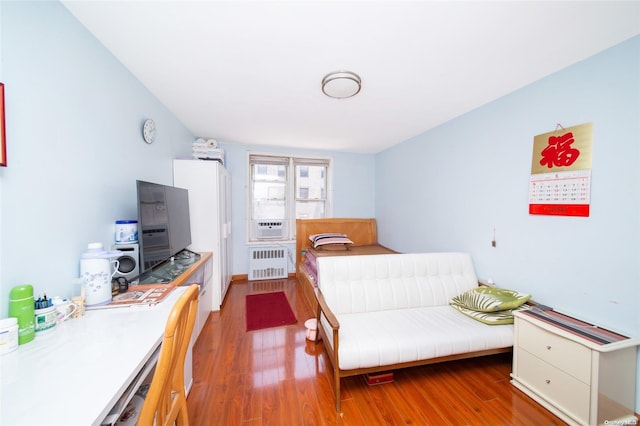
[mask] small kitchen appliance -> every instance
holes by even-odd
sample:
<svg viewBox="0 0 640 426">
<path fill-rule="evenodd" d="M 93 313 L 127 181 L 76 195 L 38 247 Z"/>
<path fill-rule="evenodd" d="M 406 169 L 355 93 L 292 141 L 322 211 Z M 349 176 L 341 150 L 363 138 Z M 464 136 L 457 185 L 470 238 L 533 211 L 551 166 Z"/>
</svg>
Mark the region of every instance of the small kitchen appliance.
<svg viewBox="0 0 640 426">
<path fill-rule="evenodd" d="M 119 262 L 115 258 L 119 257 L 122 253 L 118 251 L 110 251 L 104 250 L 102 243 L 88 243 L 88 250 L 81 255 L 80 266 L 80 275 L 85 281 L 85 294 L 87 307 L 102 305 L 109 303 L 112 299 L 112 289 L 111 280 L 114 274 L 118 272 Z"/>
</svg>

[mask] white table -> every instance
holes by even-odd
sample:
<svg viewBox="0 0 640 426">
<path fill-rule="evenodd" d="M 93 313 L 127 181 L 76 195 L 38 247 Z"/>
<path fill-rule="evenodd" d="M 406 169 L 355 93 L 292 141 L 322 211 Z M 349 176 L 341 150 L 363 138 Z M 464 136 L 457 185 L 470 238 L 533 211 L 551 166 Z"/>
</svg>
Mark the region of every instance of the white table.
<svg viewBox="0 0 640 426">
<path fill-rule="evenodd" d="M 20 346 L 13 352 L 0 356 L 0 424 L 13 426 L 24 425 L 99 425 L 160 345 L 169 312 L 179 296 L 187 288 L 178 286 L 164 301 L 155 306 L 114 308 L 89 311 L 81 318 L 68 320 L 58 325 L 54 331 L 46 335 L 38 336 L 31 342 Z"/>
</svg>

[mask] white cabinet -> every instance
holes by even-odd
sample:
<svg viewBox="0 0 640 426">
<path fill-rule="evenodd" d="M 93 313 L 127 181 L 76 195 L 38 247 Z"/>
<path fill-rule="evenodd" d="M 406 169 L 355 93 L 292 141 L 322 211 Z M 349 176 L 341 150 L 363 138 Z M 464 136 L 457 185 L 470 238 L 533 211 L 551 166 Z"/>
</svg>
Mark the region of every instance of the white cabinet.
<svg viewBox="0 0 640 426">
<path fill-rule="evenodd" d="M 203 283 L 200 290 L 198 312 L 198 316 L 196 322 L 197 334 L 194 332 L 198 337 L 208 318 L 209 314 L 212 310 L 212 279 L 213 257 L 203 265 Z"/>
<path fill-rule="evenodd" d="M 217 161 L 194 160 L 174 160 L 173 168 L 174 186 L 189 189 L 189 203 L 192 244 L 188 248 L 193 251 L 200 252 L 212 252 L 211 277 L 207 290 L 210 294 L 212 310 L 219 310 L 231 281 L 232 269 L 231 210 L 230 175 L 226 169 Z"/>
<path fill-rule="evenodd" d="M 157 274 L 165 277 L 169 276 L 174 277 L 172 284 L 179 287 L 195 284 L 199 286 L 199 296 L 197 314 L 189 346 L 185 358 L 184 370 L 185 390 L 188 395 L 193 382 L 193 368 L 192 357 L 193 347 L 202 329 L 211 310 L 210 286 L 212 265 L 212 254 L 209 252 L 204 252 L 196 256 L 178 256 L 179 260 L 168 260 L 141 275 L 141 282 L 151 282 Z"/>
<path fill-rule="evenodd" d="M 639 339 L 623 338 L 605 330 L 553 312 L 545 314 L 543 310 L 541 316 L 537 318 L 526 312 L 515 312 L 514 357 L 512 383 L 521 390 L 569 424 L 588 425 L 604 424 L 634 418 L 636 363 L 636 346 L 640 343 Z M 612 342 L 597 341 L 601 337 Z"/>
<path fill-rule="evenodd" d="M 184 285 L 198 284 L 199 288 L 199 296 L 197 314 L 188 350 L 185 358 L 184 371 L 185 391 L 188 396 L 193 383 L 193 348 L 207 319 L 211 310 L 211 299 L 210 295 L 212 262 L 213 256 L 207 253 L 202 253 L 202 262 L 190 276 L 186 277 Z"/>
</svg>

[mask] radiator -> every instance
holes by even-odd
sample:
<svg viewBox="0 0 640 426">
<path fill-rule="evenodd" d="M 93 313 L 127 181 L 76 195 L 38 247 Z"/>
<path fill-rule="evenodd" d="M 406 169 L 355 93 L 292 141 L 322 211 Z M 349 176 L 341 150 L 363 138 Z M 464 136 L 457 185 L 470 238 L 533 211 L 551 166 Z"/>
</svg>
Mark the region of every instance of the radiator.
<svg viewBox="0 0 640 426">
<path fill-rule="evenodd" d="M 248 280 L 258 280 L 288 278 L 287 250 L 283 247 L 274 246 L 272 247 L 258 247 L 249 249 L 249 265 Z"/>
</svg>

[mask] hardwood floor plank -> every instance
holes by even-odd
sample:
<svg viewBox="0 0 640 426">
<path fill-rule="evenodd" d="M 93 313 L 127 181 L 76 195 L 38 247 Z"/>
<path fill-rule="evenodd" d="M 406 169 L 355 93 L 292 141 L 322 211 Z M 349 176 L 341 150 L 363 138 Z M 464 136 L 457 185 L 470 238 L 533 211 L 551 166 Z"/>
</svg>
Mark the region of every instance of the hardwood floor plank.
<svg viewBox="0 0 640 426">
<path fill-rule="evenodd" d="M 320 369 L 318 359 L 316 356 L 316 368 L 314 371 L 313 380 L 314 389 L 319 402 L 319 409 L 322 414 L 325 424 L 329 425 L 338 424 L 339 418 L 339 414 L 335 409 L 335 404 L 332 381 L 333 380 L 332 376 L 327 374 L 325 370 Z"/>
<path fill-rule="evenodd" d="M 342 379 L 341 394 L 341 413 L 335 410 L 332 368 L 322 344 L 307 341 L 304 321 L 314 316 L 295 279 L 270 282 L 235 282 L 231 285 L 222 310 L 211 314 L 193 350 L 194 382 L 187 400 L 190 422 L 193 426 L 228 425 L 258 426 L 269 425 L 368 425 L 391 424 L 434 425 L 564 425 L 560 420 L 510 384 L 511 354 L 505 354 L 397 370 L 392 383 L 369 386 L 361 375 Z M 247 332 L 245 295 L 257 291 L 284 291 L 297 319 L 297 324 Z"/>
<path fill-rule="evenodd" d="M 493 425 L 500 425 L 504 424 L 510 413 L 506 412 L 503 405 L 493 404 L 498 397 L 497 388 L 507 388 L 505 381 L 509 374 L 511 368 L 506 368 L 511 358 L 511 354 L 502 354 L 495 356 L 485 357 L 453 363 L 445 363 L 444 365 L 450 377 L 448 381 L 451 394 L 463 394 L 467 391 L 468 397 L 458 400 L 472 412 L 474 416 L 481 418 L 484 424 Z M 500 365 L 500 369 L 493 369 L 494 365 Z"/>
<path fill-rule="evenodd" d="M 243 401 L 241 409 L 241 418 L 243 422 L 245 422 L 257 419 L 261 419 L 262 403 L 261 383 L 256 382 L 262 378 L 259 378 L 251 371 L 249 371 L 242 375 Z"/>
<path fill-rule="evenodd" d="M 251 335 L 244 333 L 235 337 L 237 339 L 236 343 L 233 347 L 234 355 L 231 359 L 228 370 L 233 374 L 244 374 L 251 370 L 249 369 L 251 358 L 251 353 L 253 345 L 251 339 Z"/>
<path fill-rule="evenodd" d="M 342 409 L 335 421 L 335 423 L 326 423 L 328 424 L 356 426 L 362 426 L 383 424 L 379 421 L 371 420 L 371 416 L 363 415 L 362 412 L 363 407 L 358 405 L 358 403 L 351 398 L 341 401 L 341 407 Z"/>
<path fill-rule="evenodd" d="M 323 418 L 314 384 L 314 377 L 309 377 L 306 379 L 300 380 L 296 380 L 296 392 L 295 399 L 297 402 L 302 420 L 302 424 L 308 426 L 320 426 L 325 424 Z"/>
<path fill-rule="evenodd" d="M 540 424 L 553 425 L 565 425 L 566 423 L 561 420 L 550 412 L 543 408 L 532 399 L 527 396 L 518 389 L 515 389 L 511 397 L 511 409 L 515 420 L 514 425 L 536 426 Z"/>
<path fill-rule="evenodd" d="M 210 425 L 212 421 L 216 424 L 224 424 L 224 417 L 229 414 L 225 412 L 225 408 L 229 405 L 234 397 L 234 390 L 231 390 L 229 385 L 232 381 L 231 375 L 226 372 L 213 371 L 207 379 L 211 384 L 206 398 L 207 410 L 205 411 L 209 414 L 204 416 L 202 425 Z"/>
<path fill-rule="evenodd" d="M 368 390 L 360 383 L 355 382 L 359 377 L 350 377 L 343 380 L 344 397 L 341 401 L 343 420 L 346 424 L 362 424 L 366 425 L 379 424 L 385 424 L 385 420 L 383 416 L 376 405 L 376 401 L 368 394 Z M 354 408 L 349 411 L 345 409 L 349 402 L 354 404 Z"/>
<path fill-rule="evenodd" d="M 445 368 L 442 374 L 442 379 L 431 383 L 432 391 L 437 395 L 437 399 L 440 404 L 441 416 L 446 419 L 450 419 L 457 424 L 473 424 L 478 421 L 479 417 L 472 406 L 469 401 L 473 396 L 463 387 L 461 387 L 451 380 L 451 375 Z"/>
<path fill-rule="evenodd" d="M 226 393 L 224 401 L 221 405 L 222 411 L 219 416 L 219 421 L 221 424 L 234 425 L 240 424 L 242 420 L 242 411 L 244 400 L 244 379 L 242 375 L 234 373 L 230 373 L 227 377 Z"/>
<path fill-rule="evenodd" d="M 394 374 L 394 382 L 385 384 L 379 385 L 385 392 L 388 396 L 391 402 L 402 416 L 405 424 L 434 425 L 438 425 L 443 424 L 442 420 L 432 407 L 422 399 L 416 397 L 416 393 L 410 385 L 413 379 L 410 375 Z"/>
<path fill-rule="evenodd" d="M 291 378 L 291 379 L 280 380 L 279 384 L 280 404 L 283 406 L 288 408 L 281 410 L 281 424 L 288 425 L 301 425 L 303 424 L 296 383 L 295 379 Z"/>
<path fill-rule="evenodd" d="M 400 413 L 400 409 L 405 407 L 400 407 L 394 404 L 395 401 L 388 397 L 388 390 L 394 387 L 394 383 L 383 384 L 372 386 L 365 384 L 359 383 L 358 390 L 362 389 L 362 393 L 356 393 L 356 387 L 352 391 L 354 394 L 354 399 L 358 402 L 361 396 L 372 399 L 376 408 L 383 420 L 384 424 L 406 424 L 405 418 L 409 413 L 404 412 Z M 362 378 L 359 375 L 357 378 L 362 382 Z"/>
<path fill-rule="evenodd" d="M 426 421 L 425 425 L 447 425 L 452 424 L 447 418 L 442 416 L 437 404 L 432 404 L 428 398 L 425 398 L 422 392 L 422 387 L 424 383 L 415 379 L 415 373 L 413 368 L 400 371 L 396 371 L 394 375 L 406 376 L 407 380 L 400 390 L 409 403 L 414 407 L 418 407 Z"/>
<path fill-rule="evenodd" d="M 209 387 L 208 383 L 199 383 L 193 385 L 188 396 L 188 410 L 190 425 L 197 426 L 203 424 L 203 417 L 205 414 L 204 406 L 205 408 L 208 404 L 206 397 Z"/>
<path fill-rule="evenodd" d="M 447 365 L 448 369 L 452 374 L 452 379 L 461 386 L 467 387 L 479 400 L 484 401 L 492 400 L 497 397 L 496 384 L 505 379 L 510 374 L 510 368 L 507 369 L 503 368 L 499 371 L 495 371 L 492 367 L 497 361 L 503 366 L 510 364 L 512 354 L 499 354 L 494 357 L 490 356 L 485 359 L 478 359 L 478 362 L 469 362 L 451 363 Z"/>
<path fill-rule="evenodd" d="M 456 403 L 451 401 L 451 395 L 448 395 L 449 389 L 446 384 L 447 376 L 444 367 L 438 364 L 415 368 L 413 379 L 417 381 L 416 385 L 419 392 L 426 402 L 430 404 L 444 422 L 444 424 L 453 425 L 466 424 L 463 417 L 458 412 Z M 462 398 L 466 397 L 466 393 L 462 395 L 454 396 L 454 398 Z"/>
<path fill-rule="evenodd" d="M 262 419 L 260 418 L 256 418 L 246 421 L 244 421 L 240 424 L 243 426 L 262 426 Z"/>
<path fill-rule="evenodd" d="M 291 408 L 282 404 L 281 403 L 280 386 L 276 383 L 270 383 L 263 388 L 262 420 L 263 425 L 271 425 L 278 426 L 288 424 L 283 422 L 282 413 L 283 409 L 289 410 Z"/>
</svg>

